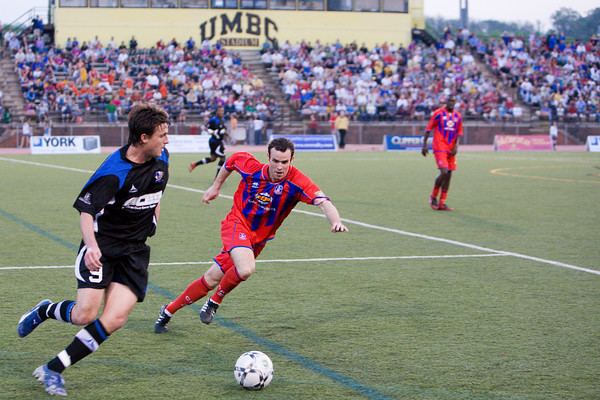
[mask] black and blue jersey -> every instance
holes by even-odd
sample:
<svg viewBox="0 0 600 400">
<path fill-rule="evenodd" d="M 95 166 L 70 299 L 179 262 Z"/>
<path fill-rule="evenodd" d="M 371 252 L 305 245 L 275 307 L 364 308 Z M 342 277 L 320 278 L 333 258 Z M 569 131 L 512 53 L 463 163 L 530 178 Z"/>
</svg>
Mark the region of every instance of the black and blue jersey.
<svg viewBox="0 0 600 400">
<path fill-rule="evenodd" d="M 212 138 L 213 138 L 219 142 L 223 140 L 226 133 L 226 128 L 224 119 L 219 117 L 215 115 L 211 117 L 207 125 L 208 131 Z"/>
<path fill-rule="evenodd" d="M 154 158 L 142 164 L 134 163 L 126 158 L 128 144 L 110 155 L 92 176 L 83 188 L 73 206 L 79 211 L 91 214 L 94 218 L 94 229 L 97 234 L 111 238 L 128 241 L 144 241 L 153 234 L 156 228 L 155 209 L 159 203 L 168 181 L 168 152 L 165 148 L 160 157 Z"/>
</svg>

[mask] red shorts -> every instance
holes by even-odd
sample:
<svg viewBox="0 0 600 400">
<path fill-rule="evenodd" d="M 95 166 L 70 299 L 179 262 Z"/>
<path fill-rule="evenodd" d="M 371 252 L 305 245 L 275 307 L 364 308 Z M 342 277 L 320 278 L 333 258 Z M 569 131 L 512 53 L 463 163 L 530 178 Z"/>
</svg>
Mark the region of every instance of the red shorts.
<svg viewBox="0 0 600 400">
<path fill-rule="evenodd" d="M 433 151 L 435 159 L 438 169 L 446 169 L 450 171 L 456 170 L 456 156 L 451 154 L 449 151 Z"/>
<path fill-rule="evenodd" d="M 252 249 L 256 259 L 265 246 L 267 241 L 265 240 L 255 243 L 255 233 L 249 230 L 246 226 L 236 219 L 226 219 L 221 222 L 221 237 L 223 245 L 223 248 L 220 254 L 213 258 L 224 273 L 234 265 L 229 252 L 236 247 L 244 247 Z"/>
</svg>

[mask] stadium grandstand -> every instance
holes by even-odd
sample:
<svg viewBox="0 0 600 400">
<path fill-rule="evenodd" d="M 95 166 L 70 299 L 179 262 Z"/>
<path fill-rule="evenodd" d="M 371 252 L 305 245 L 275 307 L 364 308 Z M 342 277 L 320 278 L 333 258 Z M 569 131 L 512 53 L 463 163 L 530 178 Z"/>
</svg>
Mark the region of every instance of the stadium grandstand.
<svg viewBox="0 0 600 400">
<path fill-rule="evenodd" d="M 101 134 L 105 145 L 120 145 L 123 141 L 127 112 L 136 101 L 149 101 L 162 105 L 171 115 L 174 133 L 198 134 L 211 112 L 221 104 L 228 119 L 232 114 L 251 130 L 254 118 L 262 119 L 270 132 L 305 133 L 310 130 L 329 134 L 335 116 L 344 111 L 352 119 L 348 141 L 357 144 L 380 144 L 384 134 L 420 135 L 431 112 L 451 94 L 457 97 L 457 106 L 465 118 L 465 143 L 490 145 L 496 133 L 547 133 L 550 120 L 560 123 L 560 144 L 582 144 L 588 134 L 597 134 L 600 121 L 600 40 L 593 36 L 584 41 L 569 40 L 559 35 L 520 37 L 508 34 L 498 39 L 481 39 L 467 29 L 447 30 L 438 39 L 425 30 L 422 0 L 58 0 L 46 10 L 31 10 L 16 22 L 6 25 L 2 37 L 2 68 L 0 147 L 15 146 L 21 122 L 29 119 L 39 135 L 51 124 L 54 134 Z M 309 120 L 316 121 L 316 129 L 310 128 Z"/>
</svg>

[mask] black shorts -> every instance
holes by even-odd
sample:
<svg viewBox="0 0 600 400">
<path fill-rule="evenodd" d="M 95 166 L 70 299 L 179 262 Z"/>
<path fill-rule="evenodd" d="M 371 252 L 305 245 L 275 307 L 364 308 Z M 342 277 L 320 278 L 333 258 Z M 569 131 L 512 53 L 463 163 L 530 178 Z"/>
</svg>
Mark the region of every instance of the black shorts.
<svg viewBox="0 0 600 400">
<path fill-rule="evenodd" d="M 75 273 L 77 280 L 77 288 L 84 288 L 104 289 L 108 287 L 111 282 L 117 282 L 129 287 L 137 297 L 139 303 L 144 300 L 146 292 L 148 280 L 148 269 L 150 254 L 150 247 L 142 242 L 128 242 L 109 240 L 103 240 L 98 237 L 98 243 L 102 254 L 101 261 L 103 265 L 100 271 L 92 272 L 86 267 L 84 258 L 87 248 L 82 241 L 79 249 L 75 265 Z"/>
<path fill-rule="evenodd" d="M 225 152 L 224 145 L 222 140 L 218 140 L 213 137 L 209 138 L 209 143 L 210 153 L 212 156 L 223 157 L 225 156 Z"/>
</svg>

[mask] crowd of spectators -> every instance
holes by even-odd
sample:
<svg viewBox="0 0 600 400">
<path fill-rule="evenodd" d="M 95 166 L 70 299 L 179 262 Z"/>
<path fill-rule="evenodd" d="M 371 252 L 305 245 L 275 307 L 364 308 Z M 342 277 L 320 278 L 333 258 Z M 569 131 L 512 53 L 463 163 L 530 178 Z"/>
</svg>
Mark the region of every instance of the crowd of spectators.
<svg viewBox="0 0 600 400">
<path fill-rule="evenodd" d="M 524 111 L 511 93 L 517 93 L 522 103 L 527 104 L 540 119 L 561 120 L 600 121 L 600 39 L 593 37 L 586 42 L 568 42 L 562 35 L 530 36 L 527 40 L 507 34 L 498 39 L 483 41 L 465 28 L 454 33 L 447 28 L 438 44 L 429 45 L 413 42 L 405 47 L 387 43 L 370 48 L 353 44 L 285 43 L 262 51 L 262 61 L 266 67 L 278 74 L 282 92 L 291 106 L 309 119 L 326 121 L 343 112 L 353 120 L 366 121 L 423 120 L 450 95 L 454 95 L 464 118 L 497 121 L 521 120 Z M 81 43 L 74 37 L 61 46 L 52 45 L 40 29 L 34 27 L 28 34 L 19 36 L 9 32 L 3 37 L 5 50 L 12 54 L 25 100 L 25 116 L 43 122 L 50 117 L 66 122 L 78 122 L 94 116 L 111 123 L 122 119 L 136 101 L 152 101 L 164 107 L 176 122 L 194 117 L 205 118 L 218 106 L 224 106 L 226 117 L 235 113 L 239 119 L 269 121 L 274 119 L 279 107 L 274 98 L 265 91 L 264 83 L 243 64 L 239 54 L 207 41 L 197 46 L 191 37 L 185 42 L 160 40 L 150 49 L 140 49 L 134 36 L 128 43 L 102 43 L 97 39 Z M 480 58 L 496 76 L 488 72 L 476 58 Z"/>
<path fill-rule="evenodd" d="M 123 118 L 136 101 L 150 101 L 160 105 L 167 110 L 174 121 L 184 121 L 190 117 L 205 118 L 219 106 L 223 106 L 227 117 L 235 112 L 240 119 L 260 118 L 269 121 L 277 112 L 278 106 L 272 97 L 265 92 L 263 82 L 253 74 L 241 61 L 239 54 L 207 41 L 198 46 L 191 37 L 183 44 L 174 39 L 166 43 L 160 40 L 150 49 L 140 49 L 132 36 L 128 46 L 123 42 L 118 45 L 112 40 L 105 44 L 96 38 L 88 42 L 80 42 L 75 38 L 70 38 L 60 47 L 46 43 L 38 33 L 32 35 L 12 36 L 7 42 L 8 49 L 13 55 L 22 91 L 26 101 L 25 114 L 42 122 L 51 116 L 64 122 L 78 122 L 96 117 L 111 123 Z"/>
<path fill-rule="evenodd" d="M 449 94 L 457 97 L 457 106 L 466 118 L 496 120 L 520 119 L 523 111 L 497 81 L 488 77 L 476 63 L 465 40 L 449 33 L 440 44 L 428 46 L 414 42 L 405 48 L 386 43 L 370 49 L 352 44 L 344 46 L 338 42 L 330 45 L 303 42 L 296 44 L 285 43 L 276 50 L 263 51 L 262 58 L 265 65 L 278 73 L 282 89 L 293 107 L 305 115 L 315 114 L 322 120 L 328 119 L 331 114 L 344 112 L 354 119 L 362 121 L 381 120 L 424 120 Z"/>
<path fill-rule="evenodd" d="M 497 74 L 503 85 L 517 89 L 520 97 L 525 103 L 531 106 L 539 118 L 554 121 L 593 121 L 600 122 L 600 38 L 594 36 L 586 41 L 569 41 L 561 34 L 550 34 L 546 36 L 530 35 L 527 39 L 505 33 L 501 38 L 489 41 L 480 51 L 482 58 Z"/>
</svg>

